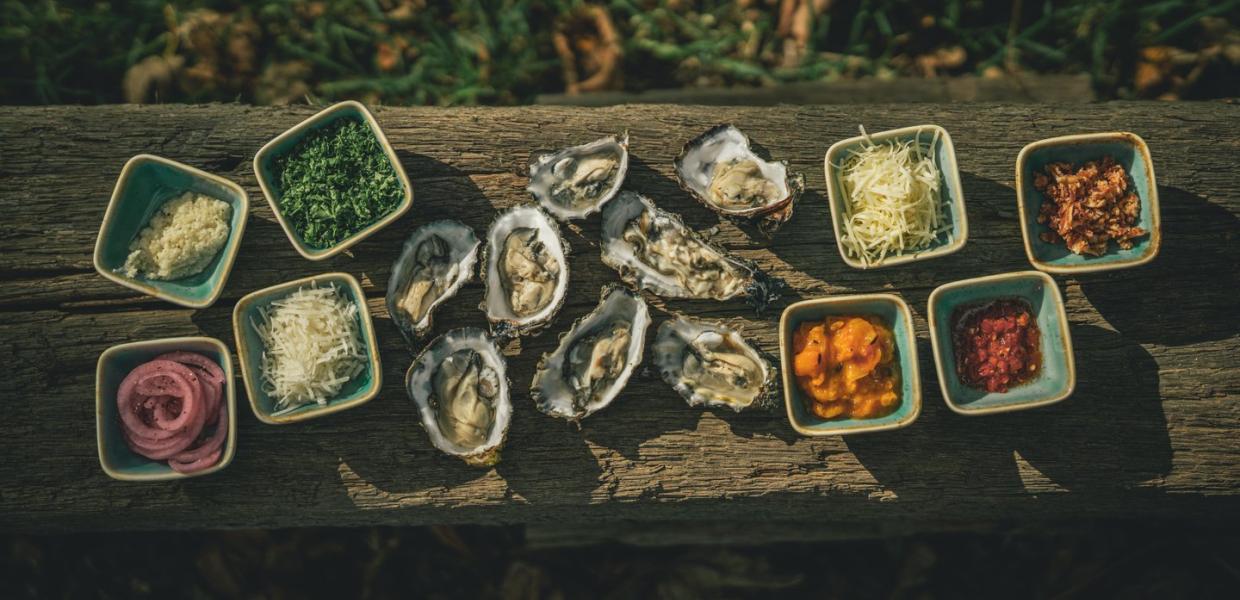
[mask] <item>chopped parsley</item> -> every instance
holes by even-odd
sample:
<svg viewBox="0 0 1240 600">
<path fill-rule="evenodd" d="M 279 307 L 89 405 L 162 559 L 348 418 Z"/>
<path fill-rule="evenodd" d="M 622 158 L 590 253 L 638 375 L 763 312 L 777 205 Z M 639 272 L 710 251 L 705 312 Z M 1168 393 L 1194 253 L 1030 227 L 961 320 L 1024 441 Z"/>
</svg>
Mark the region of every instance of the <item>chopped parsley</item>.
<svg viewBox="0 0 1240 600">
<path fill-rule="evenodd" d="M 275 170 L 280 186 L 279 206 L 284 218 L 305 243 L 315 248 L 331 247 L 395 210 L 403 198 L 403 191 L 394 169 L 379 142 L 366 123 L 356 119 L 346 118 L 309 133 L 287 154 L 276 159 Z"/>
</svg>

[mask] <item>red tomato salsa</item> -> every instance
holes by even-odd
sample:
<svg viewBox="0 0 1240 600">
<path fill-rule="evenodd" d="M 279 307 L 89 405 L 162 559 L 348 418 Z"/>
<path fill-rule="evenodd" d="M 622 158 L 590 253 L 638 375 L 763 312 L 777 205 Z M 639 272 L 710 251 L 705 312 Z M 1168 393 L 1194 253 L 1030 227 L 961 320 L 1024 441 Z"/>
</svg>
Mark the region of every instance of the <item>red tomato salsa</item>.
<svg viewBox="0 0 1240 600">
<path fill-rule="evenodd" d="M 971 387 L 992 392 L 1006 392 L 1011 387 L 1027 382 L 1035 377 L 1041 366 L 1039 330 L 1028 303 L 1019 299 L 1002 299 L 990 303 L 960 307 L 954 311 L 952 318 L 954 347 L 957 373 L 963 383 Z"/>
</svg>

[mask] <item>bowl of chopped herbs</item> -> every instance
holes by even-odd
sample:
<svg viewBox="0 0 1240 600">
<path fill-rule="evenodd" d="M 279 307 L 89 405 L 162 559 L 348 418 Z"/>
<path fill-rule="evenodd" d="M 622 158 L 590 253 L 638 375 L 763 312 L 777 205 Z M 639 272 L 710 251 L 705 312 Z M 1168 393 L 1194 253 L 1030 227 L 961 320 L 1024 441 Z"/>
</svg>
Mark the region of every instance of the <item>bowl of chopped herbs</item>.
<svg viewBox="0 0 1240 600">
<path fill-rule="evenodd" d="M 332 105 L 295 126 L 263 146 L 254 157 L 254 168 L 262 190 L 281 226 L 297 251 L 308 260 L 326 259 L 354 245 L 403 215 L 412 205 L 412 187 L 394 151 L 370 111 L 359 102 L 346 101 Z"/>
</svg>

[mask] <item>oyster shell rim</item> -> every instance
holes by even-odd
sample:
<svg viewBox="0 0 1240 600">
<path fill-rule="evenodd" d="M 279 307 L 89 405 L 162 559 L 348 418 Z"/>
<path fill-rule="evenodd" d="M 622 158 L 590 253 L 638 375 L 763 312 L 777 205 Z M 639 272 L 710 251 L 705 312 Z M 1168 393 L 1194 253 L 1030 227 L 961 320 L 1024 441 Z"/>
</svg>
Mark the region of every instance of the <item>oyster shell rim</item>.
<svg viewBox="0 0 1240 600">
<path fill-rule="evenodd" d="M 619 283 L 608 283 L 601 288 L 599 301 L 593 309 L 573 322 L 571 326 L 558 337 L 556 347 L 550 351 L 543 353 L 536 366 L 530 386 L 530 394 L 537 410 L 550 417 L 563 419 L 578 424 L 584 419 L 606 408 L 621 394 L 644 359 L 647 331 L 653 322 L 648 305 L 641 293 Z M 629 360 L 622 373 L 613 383 L 614 389 L 608 391 L 606 398 L 580 414 L 571 416 L 550 412 L 543 407 L 549 403 L 545 400 L 543 390 L 539 383 L 541 374 L 549 369 L 548 362 L 563 349 L 566 353 L 569 346 L 565 346 L 582 325 L 604 308 L 609 297 L 615 293 L 623 294 L 635 301 L 636 305 L 633 332 L 627 354 Z M 644 324 L 637 326 L 637 320 L 645 320 Z"/>
<path fill-rule="evenodd" d="M 477 275 L 477 269 L 482 243 L 473 228 L 456 219 L 438 219 L 424 224 L 413 231 L 402 244 L 402 248 L 392 266 L 385 295 L 385 306 L 390 316 L 407 343 L 412 346 L 433 330 L 433 316 L 435 311 L 443 302 L 456 296 L 460 289 Z M 408 247 L 419 235 L 437 226 L 445 226 L 459 227 L 473 238 L 473 244 L 458 264 L 460 273 L 455 281 L 432 303 L 425 316 L 416 323 L 411 323 L 408 332 L 401 322 L 408 320 L 397 315 L 403 312 L 397 310 L 397 266 L 405 258 Z"/>
<path fill-rule="evenodd" d="M 449 330 L 430 341 L 415 357 L 406 371 L 404 383 L 406 394 L 418 410 L 420 424 L 427 433 L 433 446 L 445 454 L 459 458 L 471 466 L 480 467 L 492 467 L 500 461 L 501 451 L 506 443 L 514 408 L 511 397 L 512 387 L 507 371 L 507 361 L 499 347 L 498 342 L 486 329 L 468 326 Z M 496 421 L 499 432 L 497 439 L 494 430 L 489 432 L 487 443 L 477 448 L 459 452 L 454 450 L 460 447 L 447 440 L 439 431 L 429 396 L 421 399 L 413 393 L 414 377 L 418 375 L 424 367 L 424 358 L 430 356 L 440 345 L 448 342 L 448 338 L 453 336 L 477 337 L 490 346 L 498 368 L 501 385 L 500 396 L 496 410 Z M 426 376 L 428 380 L 434 375 L 434 369 L 429 369 Z M 451 449 L 440 443 L 456 446 Z M 437 367 L 438 363 L 429 366 Z"/>
<path fill-rule="evenodd" d="M 752 139 L 731 122 L 713 126 L 684 144 L 681 151 L 673 161 L 674 171 L 680 188 L 709 209 L 723 216 L 735 219 L 752 220 L 761 220 L 761 229 L 768 235 L 772 234 L 791 218 L 794 205 L 805 191 L 805 177 L 803 173 L 794 172 L 787 160 L 765 160 L 752 151 Z M 785 171 L 784 183 L 788 191 L 787 196 L 780 201 L 761 206 L 738 210 L 730 210 L 717 205 L 687 182 L 687 178 L 682 175 L 684 159 L 690 151 L 703 145 L 707 139 L 729 129 L 734 130 L 743 142 L 745 150 L 762 163 L 782 165 Z"/>
<path fill-rule="evenodd" d="M 663 380 L 682 396 L 690 407 L 715 408 L 731 408 L 736 414 L 749 409 L 768 410 L 775 408 L 780 391 L 781 383 L 771 355 L 748 342 L 737 328 L 733 327 L 723 320 L 693 318 L 679 314 L 662 322 L 656 331 L 654 340 L 651 345 L 652 362 Z M 699 395 L 695 389 L 680 381 L 675 380 L 669 369 L 665 369 L 660 360 L 662 354 L 659 349 L 661 342 L 665 341 L 665 331 L 673 331 L 679 322 L 687 323 L 691 326 L 707 330 L 723 331 L 737 336 L 744 347 L 752 351 L 763 365 L 764 380 L 757 395 L 748 404 L 740 405 L 707 399 Z"/>
<path fill-rule="evenodd" d="M 572 245 L 563 237 L 558 223 L 536 204 L 520 204 L 499 212 L 487 230 L 482 249 L 479 277 L 484 287 L 483 299 L 479 307 L 485 314 L 493 334 L 496 338 L 506 338 L 537 334 L 555 320 L 567 297 L 571 276 L 569 266 Z M 532 211 L 542 218 L 553 233 L 560 248 L 561 276 L 554 292 L 555 298 L 542 311 L 524 319 L 516 318 L 496 317 L 492 315 L 489 301 L 492 293 L 491 278 L 491 260 L 494 256 L 491 250 L 491 237 L 496 225 L 506 218 L 517 218 L 511 215 L 524 211 Z"/>
<path fill-rule="evenodd" d="M 686 225 L 679 214 L 659 208 L 649 197 L 631 190 L 624 190 L 605 208 L 600 235 L 599 248 L 602 262 L 617 272 L 623 282 L 638 291 L 645 290 L 667 299 L 709 300 L 725 302 L 742 296 L 759 314 L 780 298 L 782 290 L 788 286 L 781 278 L 764 272 L 753 262 L 735 255 L 703 238 L 701 234 Z M 628 245 L 623 242 L 621 237 L 608 234 L 608 211 L 620 210 L 626 196 L 633 196 L 635 202 L 645 210 L 661 212 L 686 232 L 689 237 L 715 251 L 725 260 L 730 261 L 744 269 L 750 276 L 741 293 L 723 298 L 689 296 L 680 294 L 665 286 L 653 287 L 645 283 L 651 279 L 639 276 L 638 270 L 613 258 L 609 251 L 613 244 L 619 244 L 627 249 Z M 621 225 L 625 225 L 638 215 L 634 214 L 623 221 Z"/>
<path fill-rule="evenodd" d="M 629 133 L 627 129 L 621 133 L 605 136 L 586 143 L 566 147 L 532 156 L 529 165 L 529 182 L 525 189 L 534 199 L 540 208 L 549 213 L 555 219 L 564 222 L 588 219 L 591 215 L 601 212 L 604 206 L 620 192 L 626 180 L 629 163 Z M 592 146 L 604 147 L 610 144 L 617 144 L 621 149 L 619 167 L 615 182 L 598 201 L 581 210 L 567 208 L 551 200 L 546 190 L 535 188 L 535 175 L 539 169 L 549 164 L 557 157 L 569 154 L 575 151 L 582 152 L 593 149 Z"/>
</svg>

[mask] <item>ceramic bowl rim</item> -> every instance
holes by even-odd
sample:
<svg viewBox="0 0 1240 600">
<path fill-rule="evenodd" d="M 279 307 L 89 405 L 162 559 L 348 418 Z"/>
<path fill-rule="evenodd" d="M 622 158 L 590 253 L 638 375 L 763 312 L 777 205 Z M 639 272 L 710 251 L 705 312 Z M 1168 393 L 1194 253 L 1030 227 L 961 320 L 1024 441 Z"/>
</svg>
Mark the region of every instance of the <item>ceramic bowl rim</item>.
<svg viewBox="0 0 1240 600">
<path fill-rule="evenodd" d="M 1153 161 L 1147 143 L 1137 134 L 1125 130 L 1095 133 L 1073 134 L 1042 139 L 1025 145 L 1018 155 L 1016 163 L 1016 183 L 1017 205 L 1025 254 L 1032 266 L 1039 271 L 1054 274 L 1090 273 L 1136 267 L 1150 262 L 1159 254 L 1161 247 L 1161 212 Z M 1145 165 L 1148 177 L 1148 187 L 1146 194 L 1150 212 L 1151 224 L 1148 247 L 1143 255 L 1131 259 L 1115 260 L 1097 264 L 1055 265 L 1039 259 L 1034 252 L 1031 231 L 1037 223 L 1030 223 L 1026 213 L 1026 205 L 1035 201 L 1040 206 L 1044 199 L 1025 197 L 1025 167 L 1032 153 L 1046 148 L 1107 142 L 1107 141 L 1128 143 L 1132 145 Z"/>
<path fill-rule="evenodd" d="M 369 237 L 401 217 L 411 209 L 413 200 L 413 187 L 398 157 L 377 120 L 366 106 L 356 100 L 345 100 L 331 105 L 306 118 L 269 141 L 260 148 L 254 157 L 252 166 L 264 197 L 285 234 L 297 252 L 306 260 L 319 261 L 332 257 Z M 351 109 L 356 110 L 367 124 L 389 161 L 403 187 L 403 198 L 393 211 L 371 224 L 328 248 L 316 250 L 310 248 L 300 241 L 281 211 L 273 190 L 263 173 L 262 166 L 279 145 L 288 140 L 299 137 L 315 127 L 328 116 Z"/>
<path fill-rule="evenodd" d="M 956 153 L 951 135 L 945 128 L 935 124 L 922 124 L 868 134 L 869 139 L 879 141 L 897 138 L 927 130 L 936 131 L 940 134 L 940 139 L 947 153 L 951 156 L 954 167 L 950 173 L 942 173 L 954 184 L 957 191 L 956 197 L 949 200 L 950 204 L 959 206 L 959 223 L 961 235 L 947 245 L 929 251 L 884 257 L 881 261 L 868 265 L 863 264 L 859 259 L 850 256 L 843 244 L 840 225 L 843 215 L 836 207 L 837 203 L 843 204 L 844 199 L 838 198 L 833 181 L 839 177 L 839 169 L 833 165 L 833 158 L 847 147 L 866 140 L 867 135 L 859 135 L 838 141 L 831 145 L 824 157 L 824 169 L 831 222 L 838 252 L 845 263 L 852 268 L 867 270 L 899 265 L 946 256 L 959 251 L 965 246 L 969 233 L 967 206 Z"/>
<path fill-rule="evenodd" d="M 909 306 L 900 295 L 889 293 L 869 293 L 861 294 L 830 296 L 801 300 L 786 307 L 781 315 L 779 326 L 780 360 L 780 374 L 786 413 L 790 424 L 798 434 L 808 437 L 817 437 L 866 433 L 892 430 L 906 427 L 916 421 L 920 414 L 922 406 L 922 396 L 916 334 Z M 912 406 L 907 416 L 896 422 L 879 425 L 859 425 L 847 428 L 813 429 L 799 422 L 793 409 L 793 403 L 799 400 L 794 398 L 790 340 L 793 315 L 807 309 L 822 306 L 841 305 L 869 301 L 887 302 L 893 304 L 911 338 L 910 348 L 898 347 L 902 361 L 908 361 L 913 375 L 911 383 Z"/>
<path fill-rule="evenodd" d="M 165 481 L 205 476 L 221 470 L 228 466 L 235 456 L 237 443 L 237 411 L 235 399 L 235 377 L 232 367 L 232 355 L 226 344 L 216 338 L 205 336 L 181 336 L 128 342 L 114 345 L 104 350 L 97 361 L 95 377 L 95 389 L 96 449 L 101 468 L 111 478 L 121 481 Z M 220 460 L 211 467 L 189 474 L 172 471 L 165 473 L 143 475 L 120 472 L 109 466 L 104 455 L 104 444 L 103 392 L 100 385 L 104 375 L 104 367 L 115 355 L 128 350 L 137 350 L 158 347 L 170 347 L 195 343 L 204 343 L 216 348 L 224 359 L 220 365 L 225 375 L 225 397 L 229 413 L 229 431 Z"/>
<path fill-rule="evenodd" d="M 382 386 L 382 369 L 372 317 L 365 296 L 358 280 L 349 273 L 336 271 L 318 274 L 273 285 L 254 291 L 239 299 L 234 307 L 232 320 L 234 336 L 246 394 L 253 412 L 261 422 L 272 425 L 284 425 L 322 417 L 363 405 L 377 396 Z M 252 350 L 246 344 L 241 317 L 248 308 L 261 297 L 287 291 L 292 291 L 307 284 L 341 279 L 350 287 L 359 306 L 359 318 L 367 336 L 368 365 L 372 373 L 371 390 L 351 400 L 274 417 L 266 413 L 259 407 L 256 391 L 260 391 L 258 373 L 252 373 L 247 358 Z"/>
<path fill-rule="evenodd" d="M 1063 401 L 1074 393 L 1076 385 L 1076 375 L 1074 349 L 1062 294 L 1054 279 L 1047 273 L 1036 270 L 1024 270 L 959 280 L 941 285 L 931 292 L 927 302 L 927 318 L 936 373 L 944 401 L 953 412 L 967 416 L 978 416 L 1011 412 L 1046 406 Z M 1056 319 L 1064 345 L 1066 386 L 1063 392 L 1034 401 L 980 408 L 968 408 L 953 401 L 947 382 L 943 357 L 950 348 L 943 348 L 939 340 L 940 330 L 936 324 L 937 302 L 942 293 L 989 283 L 1017 280 L 1026 278 L 1036 278 L 1053 291 Z"/>
<path fill-rule="evenodd" d="M 115 185 L 97 235 L 92 257 L 94 269 L 106 279 L 123 286 L 180 306 L 196 309 L 207 308 L 214 304 L 222 294 L 240 249 L 241 241 L 249 216 L 249 196 L 240 185 L 230 180 L 183 163 L 156 155 L 141 153 L 131 157 L 124 165 Z M 236 228 L 230 228 L 229 236 L 225 243 L 224 254 L 215 268 L 220 274 L 219 282 L 212 289 L 210 294 L 203 300 L 195 300 L 169 293 L 145 282 L 111 270 L 106 267 L 103 260 L 104 232 L 117 216 L 118 204 L 133 172 L 140 164 L 152 162 L 185 172 L 194 178 L 207 180 L 227 188 L 237 195 L 239 207 L 244 214 Z"/>
</svg>

